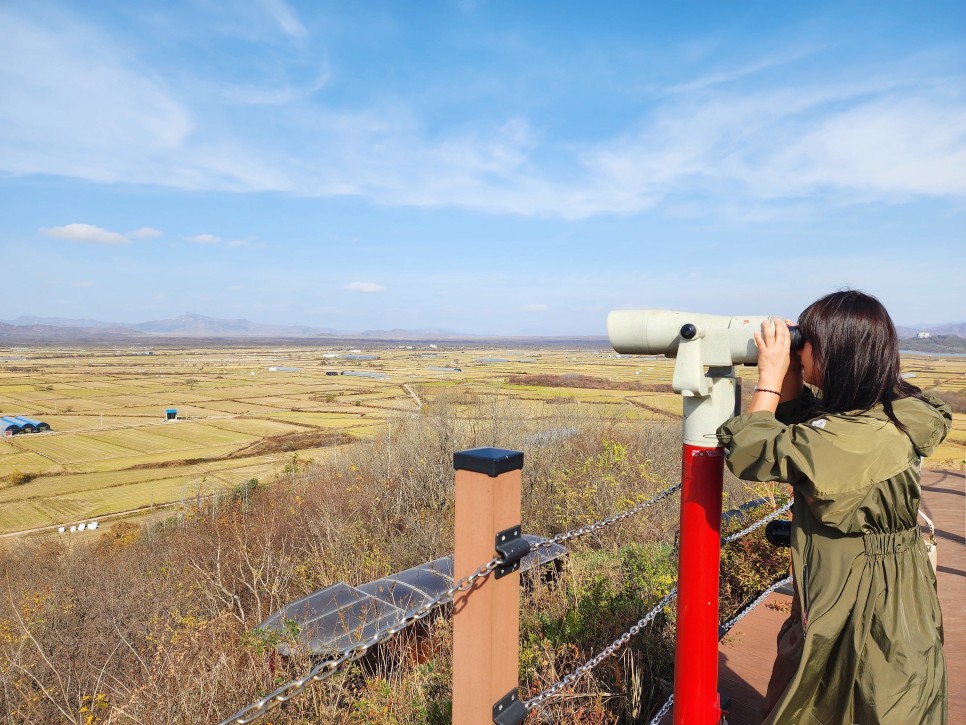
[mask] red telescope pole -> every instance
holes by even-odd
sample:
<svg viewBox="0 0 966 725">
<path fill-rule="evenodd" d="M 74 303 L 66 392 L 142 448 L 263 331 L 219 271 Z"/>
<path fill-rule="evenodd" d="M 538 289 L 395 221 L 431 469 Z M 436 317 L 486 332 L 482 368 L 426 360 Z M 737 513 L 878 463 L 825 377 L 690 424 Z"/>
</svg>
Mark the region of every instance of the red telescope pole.
<svg viewBox="0 0 966 725">
<path fill-rule="evenodd" d="M 719 725 L 722 713 L 717 687 L 718 641 L 718 595 L 720 556 L 720 525 L 722 501 L 724 449 L 716 445 L 716 429 L 739 411 L 740 394 L 734 364 L 755 362 L 757 355 L 753 332 L 759 320 L 751 318 L 731 318 L 663 310 L 613 311 L 608 318 L 608 335 L 619 353 L 664 354 L 676 358 L 671 387 L 683 397 L 683 453 L 679 553 L 674 696 L 674 725 Z"/>
<path fill-rule="evenodd" d="M 677 628 L 673 719 L 675 725 L 717 725 L 722 717 L 717 689 L 718 669 L 718 597 L 720 554 L 720 529 L 722 498 L 724 451 L 722 447 L 703 447 L 684 443 L 683 448 L 677 611 Z"/>
</svg>

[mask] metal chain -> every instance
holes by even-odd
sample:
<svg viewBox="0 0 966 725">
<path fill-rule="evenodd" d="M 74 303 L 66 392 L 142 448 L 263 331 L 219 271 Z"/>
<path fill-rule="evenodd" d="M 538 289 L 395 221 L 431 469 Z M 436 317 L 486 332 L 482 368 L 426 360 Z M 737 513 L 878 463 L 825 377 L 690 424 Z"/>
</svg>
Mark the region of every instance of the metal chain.
<svg viewBox="0 0 966 725">
<path fill-rule="evenodd" d="M 733 618 L 724 624 L 721 628 L 722 633 L 729 631 L 736 624 L 758 606 L 771 594 L 778 589 L 792 582 L 792 577 L 788 576 L 774 583 L 761 594 L 756 599 Z"/>
<path fill-rule="evenodd" d="M 772 513 L 739 532 L 723 538 L 721 543 L 730 543 L 755 530 L 789 511 L 793 503 L 790 501 Z"/>
<path fill-rule="evenodd" d="M 658 725 L 663 718 L 670 710 L 674 701 L 674 695 L 672 693 L 662 707 L 655 715 L 650 722 L 650 725 Z"/>
<path fill-rule="evenodd" d="M 624 646 L 646 626 L 650 623 L 665 606 L 677 596 L 677 591 L 675 587 L 657 603 L 651 610 L 625 633 L 594 657 L 552 686 L 523 703 L 528 712 L 541 707 L 545 701 L 557 694 L 595 667 L 602 661 L 615 653 Z"/>
<path fill-rule="evenodd" d="M 502 557 L 496 557 L 416 609 L 410 611 L 397 623 L 378 632 L 367 641 L 335 653 L 317 664 L 303 677 L 290 681 L 255 703 L 247 706 L 218 725 L 246 725 L 260 718 L 281 704 L 301 693 L 309 684 L 326 679 L 340 670 L 342 666 L 361 658 L 373 648 L 429 615 L 435 609 L 452 601 L 458 593 L 470 590 L 479 579 L 485 578 L 502 563 Z"/>
<path fill-rule="evenodd" d="M 574 529 L 532 545 L 531 551 L 536 551 L 542 548 L 547 548 L 553 545 L 558 544 L 596 532 L 615 524 L 641 512 L 647 508 L 654 505 L 678 491 L 681 487 L 680 483 L 661 492 L 654 497 L 635 506 L 621 513 L 586 526 Z"/>
<path fill-rule="evenodd" d="M 787 577 L 774 583 L 753 601 L 749 606 L 744 609 L 737 615 L 722 626 L 722 632 L 727 632 L 759 605 L 771 594 L 778 589 L 792 581 L 792 577 Z M 672 693 L 662 707 L 657 712 L 650 722 L 650 725 L 658 725 L 662 719 L 670 710 L 674 701 L 674 695 Z"/>
</svg>

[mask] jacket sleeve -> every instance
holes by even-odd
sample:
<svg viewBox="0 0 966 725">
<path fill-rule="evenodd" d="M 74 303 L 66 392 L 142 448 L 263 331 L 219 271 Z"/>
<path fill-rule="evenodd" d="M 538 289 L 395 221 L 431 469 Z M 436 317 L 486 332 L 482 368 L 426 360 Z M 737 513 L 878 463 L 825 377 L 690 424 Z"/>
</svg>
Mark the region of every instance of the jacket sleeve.
<svg viewBox="0 0 966 725">
<path fill-rule="evenodd" d="M 740 479 L 766 482 L 775 481 L 795 483 L 811 476 L 813 467 L 807 439 L 809 432 L 807 427 L 786 425 L 778 420 L 775 415 L 767 411 L 760 411 L 734 417 L 723 424 L 717 431 L 718 440 L 726 448 L 726 461 L 730 470 Z M 790 401 L 789 406 L 797 401 Z"/>
<path fill-rule="evenodd" d="M 950 406 L 933 394 L 923 391 L 923 397 L 925 401 L 932 409 L 929 424 L 923 426 L 929 433 L 924 435 L 922 440 L 915 440 L 914 444 L 918 453 L 923 456 L 929 456 L 935 451 L 947 436 L 951 428 L 953 415 Z"/>
</svg>

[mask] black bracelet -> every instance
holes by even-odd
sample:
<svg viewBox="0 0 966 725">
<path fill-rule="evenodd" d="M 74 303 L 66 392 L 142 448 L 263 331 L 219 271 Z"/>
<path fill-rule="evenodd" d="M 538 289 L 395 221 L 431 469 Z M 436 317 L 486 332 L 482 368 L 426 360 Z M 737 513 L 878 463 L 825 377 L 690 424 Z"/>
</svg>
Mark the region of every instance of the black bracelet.
<svg viewBox="0 0 966 725">
<path fill-rule="evenodd" d="M 781 392 L 773 390 L 761 388 L 756 386 L 754 389 L 756 392 L 760 392 L 771 393 L 779 396 L 780 397 L 782 396 Z"/>
</svg>

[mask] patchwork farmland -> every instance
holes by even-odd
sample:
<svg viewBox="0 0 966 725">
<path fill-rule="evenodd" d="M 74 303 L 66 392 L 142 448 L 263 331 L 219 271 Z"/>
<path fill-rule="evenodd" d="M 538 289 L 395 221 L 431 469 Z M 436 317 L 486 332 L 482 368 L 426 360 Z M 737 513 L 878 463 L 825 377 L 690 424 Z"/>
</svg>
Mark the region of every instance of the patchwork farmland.
<svg viewBox="0 0 966 725">
<path fill-rule="evenodd" d="M 380 435 L 394 416 L 415 414 L 442 394 L 448 394 L 460 415 L 472 416 L 482 403 L 511 398 L 526 401 L 534 416 L 558 419 L 563 406 L 588 406 L 602 417 L 645 422 L 678 418 L 681 400 L 669 390 L 674 362 L 662 358 L 620 357 L 604 346 L 520 348 L 469 346 L 379 345 L 364 350 L 377 359 L 352 359 L 345 347 L 250 347 L 153 349 L 150 355 L 135 349 L 0 349 L 0 414 L 38 417 L 51 424 L 52 432 L 0 438 L 0 535 L 59 526 L 122 512 L 129 517 L 233 488 L 253 479 L 269 484 L 293 461 L 323 460 L 359 439 Z M 966 359 L 907 357 L 903 367 L 919 387 L 966 395 Z M 966 445 L 966 422 L 958 414 L 953 433 L 933 460 L 961 462 Z M 384 374 L 383 378 L 339 375 L 346 370 Z M 756 371 L 746 367 L 739 374 L 751 385 Z M 177 409 L 177 420 L 165 421 L 167 409 Z"/>
</svg>

